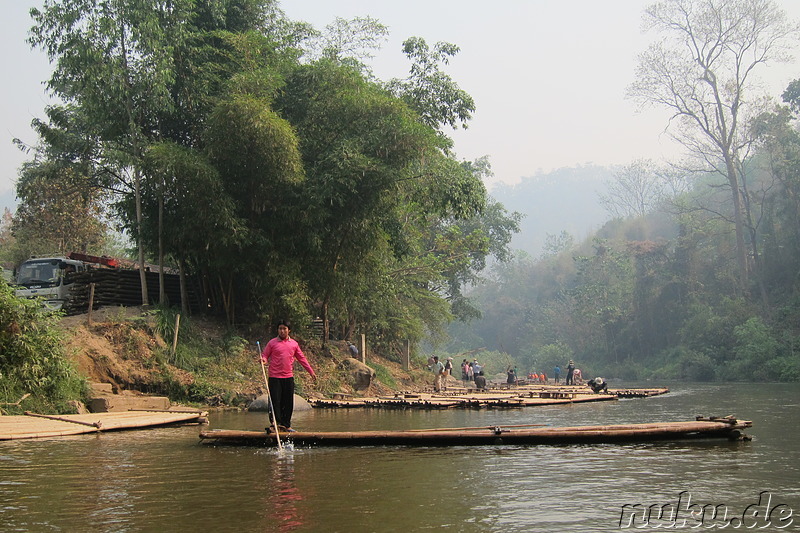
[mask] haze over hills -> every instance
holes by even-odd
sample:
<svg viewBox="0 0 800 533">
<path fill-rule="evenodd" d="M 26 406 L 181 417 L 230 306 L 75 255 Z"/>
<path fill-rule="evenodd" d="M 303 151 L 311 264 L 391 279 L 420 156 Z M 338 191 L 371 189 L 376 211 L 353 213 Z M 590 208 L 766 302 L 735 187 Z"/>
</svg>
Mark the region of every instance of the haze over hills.
<svg viewBox="0 0 800 533">
<path fill-rule="evenodd" d="M 522 250 L 534 257 L 540 256 L 547 234 L 558 235 L 564 230 L 573 236 L 576 242 L 580 242 L 603 225 L 611 217 L 600 203 L 600 196 L 606 192 L 606 184 L 613 179 L 614 169 L 593 165 L 566 167 L 524 178 L 520 183 L 512 185 L 498 184 L 489 191 L 493 197 L 504 205 L 509 212 L 516 211 L 525 215 L 520 225 L 520 232 L 512 238 L 511 247 L 515 250 Z"/>
</svg>

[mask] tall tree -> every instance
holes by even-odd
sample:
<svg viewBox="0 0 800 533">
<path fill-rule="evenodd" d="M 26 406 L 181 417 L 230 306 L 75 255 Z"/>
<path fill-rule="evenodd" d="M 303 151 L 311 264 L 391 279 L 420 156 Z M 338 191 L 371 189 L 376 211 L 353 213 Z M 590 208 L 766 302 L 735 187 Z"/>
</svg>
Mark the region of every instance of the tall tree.
<svg viewBox="0 0 800 533">
<path fill-rule="evenodd" d="M 421 125 L 407 107 L 381 89 L 377 84 L 366 81 L 358 71 L 348 66 L 323 60 L 300 69 L 290 77 L 284 94 L 277 102 L 282 112 L 293 125 L 304 142 L 300 143 L 307 180 L 302 192 L 306 223 L 309 228 L 306 264 L 312 291 L 319 295 L 322 318 L 327 323 L 327 313 L 332 301 L 341 301 L 346 278 L 360 271 L 359 266 L 381 236 L 383 223 L 403 203 L 399 192 L 412 164 L 424 154 L 437 152 L 437 139 L 431 130 Z"/>
<path fill-rule="evenodd" d="M 800 135 L 796 123 L 796 113 L 800 110 L 799 81 L 794 81 L 782 96 L 789 106 L 779 106 L 771 112 L 764 114 L 756 124 L 755 130 L 758 137 L 762 167 L 776 182 L 765 202 L 766 226 L 762 232 L 765 236 L 764 253 L 765 279 L 769 289 L 782 300 L 790 293 L 785 292 L 785 287 L 792 284 L 797 275 L 797 265 L 800 260 Z"/>
<path fill-rule="evenodd" d="M 161 184 L 160 190 L 145 187 L 143 198 L 143 212 L 148 213 L 155 212 L 161 204 L 163 217 L 145 217 L 143 226 L 144 236 L 148 242 L 162 241 L 163 252 L 176 260 L 180 269 L 182 292 L 186 292 L 186 271 L 188 266 L 207 272 L 213 266 L 215 272 L 224 272 L 226 267 L 217 265 L 221 257 L 227 257 L 218 250 L 235 249 L 241 241 L 240 237 L 242 224 L 236 217 L 233 201 L 225 192 L 218 172 L 201 152 L 170 142 L 163 142 L 149 146 L 144 159 L 146 172 Z M 187 297 L 181 297 L 184 314 L 189 312 Z M 169 228 L 168 232 L 159 231 L 162 225 Z"/>
<path fill-rule="evenodd" d="M 615 171 L 613 181 L 608 184 L 608 193 L 601 195 L 600 200 L 611 215 L 622 218 L 637 217 L 643 217 L 654 208 L 662 196 L 663 185 L 660 179 L 654 164 L 651 160 L 644 160 L 640 159 Z"/>
<path fill-rule="evenodd" d="M 743 167 L 753 140 L 746 123 L 757 111 L 758 98 L 750 93 L 754 86 L 754 74 L 758 68 L 774 61 L 787 60 L 787 49 L 797 38 L 797 25 L 788 23 L 785 13 L 772 0 L 663 0 L 646 8 L 644 19 L 647 26 L 661 33 L 664 38 L 653 44 L 640 56 L 636 79 L 628 91 L 638 102 L 665 107 L 672 113 L 671 134 L 712 171 L 718 171 L 724 175 L 730 188 L 739 274 L 738 284 L 741 291 L 747 292 L 749 275 L 748 249 L 745 240 L 745 208 L 743 200 Z"/>
<path fill-rule="evenodd" d="M 35 22 L 29 42 L 45 50 L 56 66 L 47 87 L 63 101 L 80 107 L 101 138 L 115 143 L 119 149 L 116 157 L 119 168 L 131 170 L 136 213 L 136 235 L 139 242 L 139 254 L 142 303 L 148 304 L 146 279 L 144 269 L 144 244 L 141 239 L 142 214 L 141 209 L 141 159 L 148 141 L 155 135 L 154 114 L 172 107 L 169 88 L 174 79 L 174 64 L 175 50 L 185 36 L 185 24 L 193 4 L 190 0 L 155 1 L 113 0 L 98 3 L 82 0 L 46 0 L 41 10 L 32 8 L 31 15 Z"/>
<path fill-rule="evenodd" d="M 304 176 L 298 137 L 289 122 L 271 109 L 266 100 L 247 96 L 236 96 L 220 103 L 209 116 L 206 138 L 206 150 L 212 163 L 220 172 L 224 193 L 231 199 L 237 219 L 241 221 L 244 231 L 236 248 L 227 250 L 226 268 L 215 273 L 222 282 L 220 286 L 229 319 L 233 321 L 235 308 L 246 308 L 249 300 L 238 305 L 233 296 L 242 292 L 247 300 L 255 298 L 273 276 L 265 276 L 270 265 L 288 272 L 294 270 L 295 255 L 291 227 L 288 223 L 303 207 L 292 203 L 294 187 L 303 182 Z M 285 282 L 271 284 L 280 289 Z"/>
<path fill-rule="evenodd" d="M 104 198 L 100 191 L 87 185 L 87 180 L 73 168 L 49 161 L 43 162 L 33 161 L 23 166 L 16 188 L 20 203 L 13 221 L 12 231 L 19 243 L 25 243 L 27 255 L 35 253 L 52 253 L 65 254 L 71 251 L 86 253 L 98 253 L 104 243 L 108 229 L 104 221 Z"/>
</svg>

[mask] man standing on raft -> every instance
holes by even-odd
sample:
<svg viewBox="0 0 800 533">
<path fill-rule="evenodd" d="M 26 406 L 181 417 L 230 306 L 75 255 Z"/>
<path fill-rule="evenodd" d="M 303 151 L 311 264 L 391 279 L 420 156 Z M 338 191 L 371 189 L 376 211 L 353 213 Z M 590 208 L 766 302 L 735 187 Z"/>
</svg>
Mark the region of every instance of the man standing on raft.
<svg viewBox="0 0 800 533">
<path fill-rule="evenodd" d="M 317 376 L 296 341 L 290 337 L 290 323 L 285 320 L 279 323 L 277 330 L 278 336 L 270 340 L 261 353 L 261 360 L 268 365 L 268 387 L 273 409 L 279 429 L 292 432 L 291 421 L 293 410 L 295 383 L 293 373 L 293 365 L 295 358 L 311 376 L 316 382 Z"/>
</svg>

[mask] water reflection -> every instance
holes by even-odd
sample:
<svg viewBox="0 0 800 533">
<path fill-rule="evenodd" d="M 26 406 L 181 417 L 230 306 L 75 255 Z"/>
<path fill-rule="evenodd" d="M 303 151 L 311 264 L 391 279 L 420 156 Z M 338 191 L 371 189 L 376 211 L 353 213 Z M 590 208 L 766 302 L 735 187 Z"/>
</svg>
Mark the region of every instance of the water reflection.
<svg viewBox="0 0 800 533">
<path fill-rule="evenodd" d="M 282 532 L 342 531 L 347 533 L 441 530 L 457 532 L 618 531 L 621 508 L 627 504 L 655 504 L 677 501 L 681 491 L 691 491 L 694 501 L 726 505 L 738 511 L 757 501 L 763 490 L 800 513 L 800 433 L 795 423 L 800 417 L 800 385 L 707 385 L 673 386 L 673 394 L 642 400 L 508 410 L 412 412 L 369 410 L 334 411 L 318 410 L 298 414 L 295 424 L 303 429 L 346 430 L 529 424 L 567 425 L 624 423 L 689 419 L 697 415 L 733 415 L 754 420 L 753 443 L 714 441 L 617 445 L 558 446 L 300 448 L 279 453 L 273 449 L 217 447 L 199 443 L 197 426 L 31 441 L 0 442 L 0 531 L 179 531 L 190 530 Z M 212 413 L 212 428 L 264 429 L 264 416 L 257 413 Z"/>
<path fill-rule="evenodd" d="M 295 473 L 294 450 L 288 445 L 286 450 L 277 453 L 277 457 L 274 464 L 273 475 L 268 490 L 266 504 L 272 515 L 277 522 L 279 532 L 293 531 L 304 525 L 303 517 L 299 509 L 299 505 L 304 499 L 302 493 L 295 483 Z"/>
</svg>

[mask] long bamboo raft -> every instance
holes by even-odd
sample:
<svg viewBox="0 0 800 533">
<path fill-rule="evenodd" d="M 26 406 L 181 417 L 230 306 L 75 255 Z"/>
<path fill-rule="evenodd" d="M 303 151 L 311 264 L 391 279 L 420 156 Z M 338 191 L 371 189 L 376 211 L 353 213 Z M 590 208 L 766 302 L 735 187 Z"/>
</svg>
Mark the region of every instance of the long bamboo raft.
<svg viewBox="0 0 800 533">
<path fill-rule="evenodd" d="M 316 399 L 309 399 L 309 403 L 316 408 L 342 409 L 347 408 L 419 409 L 429 410 L 458 408 L 467 409 L 500 408 L 519 408 L 533 406 L 558 405 L 588 402 L 611 401 L 623 398 L 643 398 L 669 393 L 669 388 L 639 389 L 615 389 L 603 394 L 596 394 L 586 387 L 536 384 L 523 386 L 495 387 L 484 391 L 454 387 L 445 392 L 399 393 L 392 396 L 374 397 L 356 397 L 341 393 L 334 394 L 334 398 Z"/>
<path fill-rule="evenodd" d="M 736 440 L 749 439 L 743 430 L 752 426 L 752 421 L 738 420 L 732 417 L 697 418 L 693 421 L 679 422 L 663 422 L 636 424 L 559 427 L 515 426 L 505 426 L 462 428 L 442 428 L 415 430 L 382 431 L 332 432 L 295 431 L 278 433 L 281 441 L 292 443 L 297 446 L 444 446 L 525 444 L 536 445 L 618 443 L 656 441 L 673 441 L 689 439 L 721 439 Z M 203 443 L 233 445 L 273 446 L 277 444 L 275 435 L 264 431 L 218 430 L 201 431 L 200 438 Z"/>
<path fill-rule="evenodd" d="M 60 415 L 46 415 L 28 412 L 23 416 L 0 416 L 0 441 L 9 440 L 55 437 L 128 429 L 152 427 L 178 423 L 198 423 L 207 421 L 207 412 L 196 410 L 129 410 L 131 411 L 84 414 Z"/>
</svg>

